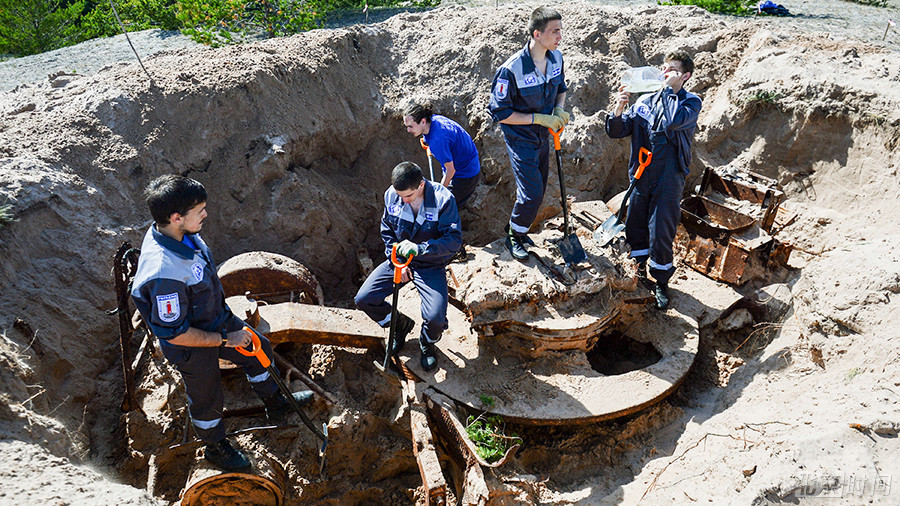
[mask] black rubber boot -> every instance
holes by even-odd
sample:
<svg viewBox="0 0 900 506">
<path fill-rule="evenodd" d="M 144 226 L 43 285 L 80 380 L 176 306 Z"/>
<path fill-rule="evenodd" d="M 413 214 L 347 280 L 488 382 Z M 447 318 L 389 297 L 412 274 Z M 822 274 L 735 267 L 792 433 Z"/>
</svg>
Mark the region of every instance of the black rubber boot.
<svg viewBox="0 0 900 506">
<path fill-rule="evenodd" d="M 528 258 L 528 252 L 525 246 L 528 243 L 534 244 L 525 234 L 519 234 L 511 230 L 511 229 L 507 223 L 506 230 L 507 233 L 506 244 L 511 254 L 516 260 L 523 261 Z"/>
<path fill-rule="evenodd" d="M 669 303 L 669 294 L 667 285 L 661 284 L 658 283 L 655 288 L 656 309 L 663 310 L 667 308 Z"/>
<path fill-rule="evenodd" d="M 432 343 L 428 343 L 423 339 L 421 337 L 419 341 L 421 354 L 420 363 L 424 371 L 430 371 L 436 368 L 437 364 L 437 360 L 435 354 L 435 345 Z"/>
<path fill-rule="evenodd" d="M 279 390 L 274 393 L 262 399 L 265 406 L 266 415 L 270 423 L 277 425 L 283 425 L 289 413 L 293 411 L 292 407 L 285 396 Z M 305 405 L 312 401 L 314 394 L 310 391 L 305 391 L 293 392 L 292 396 L 298 403 L 301 406 Z"/>
<path fill-rule="evenodd" d="M 250 462 L 242 452 L 234 448 L 227 439 L 223 439 L 216 443 L 207 443 L 204 454 L 205 459 L 221 469 L 228 471 L 238 471 L 247 469 L 251 466 Z"/>
<path fill-rule="evenodd" d="M 462 244 L 457 252 L 451 257 L 449 261 L 450 263 L 455 262 L 462 262 L 466 261 L 467 257 L 466 249 L 464 244 Z"/>
<path fill-rule="evenodd" d="M 391 354 L 396 357 L 400 352 L 405 344 L 407 335 L 411 332 L 414 327 L 415 323 L 412 319 L 403 314 L 398 312 L 398 318 L 396 332 L 392 350 L 391 349 Z"/>
</svg>

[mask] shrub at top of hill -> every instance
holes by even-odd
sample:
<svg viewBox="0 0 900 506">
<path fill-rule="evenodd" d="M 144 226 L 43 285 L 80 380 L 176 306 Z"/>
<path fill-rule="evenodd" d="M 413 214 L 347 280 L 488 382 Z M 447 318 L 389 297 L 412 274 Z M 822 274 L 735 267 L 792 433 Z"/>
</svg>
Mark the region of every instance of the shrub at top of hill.
<svg viewBox="0 0 900 506">
<path fill-rule="evenodd" d="M 0 0 L 0 53 L 9 53 L 19 55 L 35 54 L 72 44 L 80 41 L 78 21 L 85 4 L 83 0 L 79 0 L 65 5 L 59 0 Z"/>
</svg>

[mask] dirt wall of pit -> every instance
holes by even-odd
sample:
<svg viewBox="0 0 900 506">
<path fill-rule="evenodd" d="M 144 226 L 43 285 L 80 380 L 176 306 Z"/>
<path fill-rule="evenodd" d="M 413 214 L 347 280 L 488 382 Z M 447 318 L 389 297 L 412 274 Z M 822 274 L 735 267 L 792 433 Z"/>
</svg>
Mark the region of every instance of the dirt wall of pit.
<svg viewBox="0 0 900 506">
<path fill-rule="evenodd" d="M 461 123 L 474 138 L 482 158 L 483 183 L 463 217 L 470 243 L 487 243 L 501 232 L 516 193 L 502 135 L 485 111 L 494 70 L 525 42 L 523 28 L 533 5 L 477 9 L 454 7 L 399 15 L 376 25 L 317 31 L 239 47 L 163 53 L 145 61 L 152 83 L 136 64 L 116 66 L 91 77 L 61 76 L 0 95 L 0 198 L 12 205 L 16 220 L 0 229 L 0 279 L 6 288 L 0 296 L 0 328 L 4 332 L 3 355 L 19 365 L 1 373 L 10 404 L 53 416 L 74 433 L 53 451 L 66 456 L 73 438 L 103 458 L 116 438 L 90 432 L 103 418 L 114 418 L 119 399 L 117 321 L 103 312 L 115 306 L 110 268 L 114 249 L 125 239 L 137 247 L 150 221 L 140 193 L 150 179 L 165 173 L 182 173 L 203 182 L 210 194 L 210 215 L 202 233 L 220 261 L 248 250 L 268 250 L 300 260 L 318 277 L 331 304 L 349 304 L 360 279 L 356 258 L 359 248 L 381 260 L 378 220 L 390 168 L 404 159 L 426 165 L 422 150 L 402 126 L 398 112 L 404 98 L 431 98 L 437 111 Z M 729 22 L 692 7 L 614 9 L 590 4 L 562 4 L 565 30 L 563 46 L 573 119 L 563 138 L 567 190 L 578 199 L 608 198 L 624 188 L 628 145 L 605 137 L 602 124 L 620 73 L 628 67 L 660 63 L 666 51 L 679 47 L 696 54 L 697 71 L 688 88 L 704 99 L 689 186 L 706 165 L 755 170 L 783 182 L 791 198 L 835 210 L 829 222 L 857 223 L 845 236 L 857 239 L 871 233 L 897 233 L 899 220 L 889 220 L 897 188 L 900 65 L 892 53 L 860 44 L 771 32 L 752 22 Z M 3 422 L 18 429 L 27 424 L 26 416 L 13 409 Z M 551 175 L 545 206 L 558 202 L 558 183 Z M 814 246 L 816 239 L 800 233 L 795 239 L 803 246 Z M 885 219 L 863 221 L 870 211 Z"/>
</svg>

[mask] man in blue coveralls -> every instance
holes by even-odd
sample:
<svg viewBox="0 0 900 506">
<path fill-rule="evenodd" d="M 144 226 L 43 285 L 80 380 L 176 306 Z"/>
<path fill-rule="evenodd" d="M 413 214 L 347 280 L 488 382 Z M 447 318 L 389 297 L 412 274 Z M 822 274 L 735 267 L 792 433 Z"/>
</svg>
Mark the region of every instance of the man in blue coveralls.
<svg viewBox="0 0 900 506">
<path fill-rule="evenodd" d="M 680 50 L 669 53 L 664 60 L 665 88 L 655 93 L 642 95 L 625 113 L 630 94 L 621 88 L 612 114 L 607 117 L 606 132 L 612 138 L 631 136 L 631 155 L 629 165 L 629 176 L 633 178 L 638 164 L 638 154 L 641 147 L 652 151 L 652 158 L 636 185 L 630 200 L 626 223 L 626 240 L 631 248 L 631 257 L 638 261 L 638 275 L 646 281 L 646 270 L 649 257 L 649 272 L 656 281 L 655 294 L 657 308 L 665 309 L 669 302 L 668 283 L 674 272 L 673 255 L 673 242 L 681 215 L 680 204 L 686 177 L 692 157 L 691 148 L 699 114 L 702 104 L 699 97 L 686 91 L 683 87 L 694 71 L 694 62 L 688 53 Z"/>
<path fill-rule="evenodd" d="M 191 418 L 197 434 L 206 443 L 205 459 L 226 470 L 240 470 L 250 466 L 250 461 L 225 438 L 225 430 L 221 421 L 223 410 L 223 393 L 218 360 L 223 358 L 244 369 L 251 386 L 264 403 L 267 416 L 272 423 L 283 423 L 290 405 L 258 358 L 241 355 L 234 348 L 251 345 L 251 333 L 243 330 L 244 324 L 228 307 L 210 250 L 198 233 L 206 216 L 206 189 L 197 181 L 177 175 L 165 175 L 153 180 L 144 191 L 154 222 L 145 235 L 131 294 L 137 308 L 159 342 L 164 356 L 181 373 L 187 394 Z M 312 392 L 305 391 L 292 394 L 301 405 L 312 400 Z M 263 349 L 269 357 L 273 356 L 270 342 L 260 335 Z"/>
<path fill-rule="evenodd" d="M 477 149 L 472 139 L 460 124 L 444 116 L 433 114 L 431 105 L 426 103 L 412 103 L 404 109 L 403 120 L 408 132 L 416 137 L 423 136 L 435 159 L 441 164 L 443 175 L 440 183 L 449 189 L 456 199 L 457 209 L 462 210 L 475 190 L 480 180 L 480 161 Z"/>
<path fill-rule="evenodd" d="M 517 186 L 516 200 L 507 228 L 507 246 L 515 259 L 524 260 L 529 256 L 525 244 L 533 244 L 527 233 L 538 213 L 547 184 L 549 163 L 549 128 L 558 132 L 568 121 L 570 115 L 563 108 L 567 91 L 562 55 L 557 49 L 562 33 L 561 14 L 545 6 L 533 10 L 528 28 L 530 39 L 523 49 L 512 56 L 498 69 L 493 80 L 489 108 L 492 118 L 501 125 Z"/>
<path fill-rule="evenodd" d="M 411 264 L 402 271 L 401 283 L 413 282 L 422 300 L 421 313 L 424 322 L 419 340 L 421 354 L 420 363 L 425 372 L 433 370 L 437 363 L 434 346 L 447 326 L 448 289 L 445 268 L 451 258 L 460 248 L 462 237 L 456 202 L 451 192 L 441 184 L 425 180 L 420 168 L 412 162 L 402 162 L 392 170 L 391 185 L 384 194 L 385 207 L 381 222 L 381 233 L 388 259 L 372 272 L 360 288 L 355 298 L 356 306 L 384 328 L 390 327 L 391 305 L 384 300 L 393 292 L 393 271 L 390 256 L 393 245 L 398 243 L 398 254 L 404 257 L 414 254 Z M 415 325 L 412 319 L 398 312 L 394 346 L 390 353 L 396 356 L 405 344 L 406 337 Z"/>
</svg>

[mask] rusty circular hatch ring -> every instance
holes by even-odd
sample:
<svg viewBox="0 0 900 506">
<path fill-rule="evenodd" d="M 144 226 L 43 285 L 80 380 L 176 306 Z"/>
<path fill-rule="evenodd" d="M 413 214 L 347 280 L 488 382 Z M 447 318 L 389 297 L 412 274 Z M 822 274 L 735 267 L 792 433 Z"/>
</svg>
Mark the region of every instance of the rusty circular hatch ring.
<svg viewBox="0 0 900 506">
<path fill-rule="evenodd" d="M 515 345 L 503 347 L 488 340 L 517 339 L 509 335 L 500 334 L 480 339 L 472 330 L 463 312 L 451 305 L 448 310 L 449 327 L 436 347 L 438 356 L 438 369 L 427 373 L 420 367 L 418 346 L 408 343 L 400 356 L 407 371 L 454 400 L 480 412 L 485 409 L 481 396 L 493 397 L 495 404 L 486 411 L 517 423 L 537 425 L 567 425 L 610 420 L 637 412 L 662 400 L 684 381 L 697 355 L 699 343 L 698 325 L 693 319 L 672 309 L 665 312 L 651 310 L 621 332 L 630 339 L 651 345 L 662 355 L 661 359 L 649 366 L 618 375 L 605 376 L 592 368 L 586 352 L 581 350 L 547 351 L 535 357 L 528 357 L 513 350 Z M 416 316 L 417 326 L 410 335 L 415 337 L 421 328 L 418 293 L 411 289 L 404 289 L 401 294 L 400 307 L 404 314 Z"/>
</svg>

